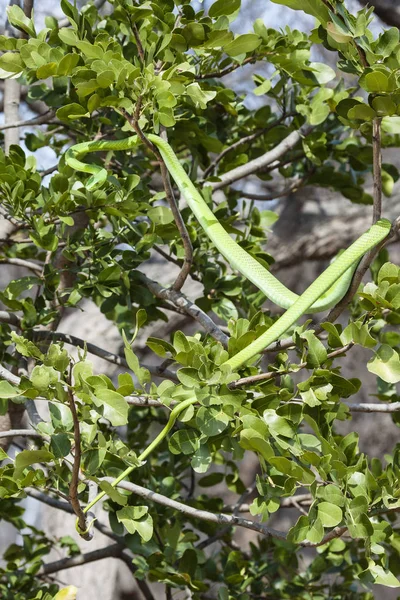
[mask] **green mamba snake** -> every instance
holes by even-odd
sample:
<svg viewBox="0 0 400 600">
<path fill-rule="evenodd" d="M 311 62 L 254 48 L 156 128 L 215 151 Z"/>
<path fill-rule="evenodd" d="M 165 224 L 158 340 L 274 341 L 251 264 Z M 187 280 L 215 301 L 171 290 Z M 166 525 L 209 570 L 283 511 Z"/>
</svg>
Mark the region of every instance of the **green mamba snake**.
<svg viewBox="0 0 400 600">
<path fill-rule="evenodd" d="M 158 136 L 149 133 L 146 138 L 157 147 L 166 165 L 169 172 L 206 234 L 232 267 L 240 272 L 261 290 L 271 301 L 287 310 L 266 332 L 226 362 L 233 370 L 238 368 L 253 358 L 282 335 L 306 312 L 319 312 L 334 306 L 346 293 L 357 265 L 362 256 L 386 238 L 392 226 L 388 220 L 382 219 L 375 224 L 332 262 L 328 268 L 299 296 L 289 290 L 232 239 L 219 222 L 187 175 L 169 144 Z M 139 144 L 139 138 L 135 135 L 122 140 L 112 141 L 103 140 L 86 142 L 72 146 L 66 153 L 65 158 L 68 165 L 77 171 L 92 174 L 86 183 L 86 188 L 90 191 L 102 186 L 107 178 L 107 170 L 96 165 L 82 163 L 80 158 L 90 152 L 131 150 Z M 143 461 L 167 435 L 181 412 L 197 401 L 196 397 L 184 401 L 175 407 L 171 413 L 167 424 L 138 459 Z M 127 476 L 135 467 L 129 467 L 111 484 L 115 486 Z M 102 492 L 84 509 L 85 513 L 99 500 L 104 496 L 106 492 Z"/>
<path fill-rule="evenodd" d="M 385 238 L 390 230 L 390 223 L 386 220 L 380 220 L 364 233 L 321 274 L 300 297 L 288 289 L 256 260 L 235 242 L 221 225 L 187 175 L 169 144 L 158 136 L 149 133 L 146 138 L 157 147 L 173 179 L 205 232 L 230 265 L 255 284 L 271 301 L 288 310 L 267 331 L 247 347 L 226 362 L 234 369 L 241 366 L 278 338 L 306 312 L 320 312 L 334 306 L 346 293 L 357 265 L 362 256 Z M 99 166 L 83 163 L 78 159 L 88 153 L 103 150 L 132 150 L 140 141 L 136 135 L 121 140 L 113 141 L 101 140 L 81 143 L 73 146 L 66 152 L 66 161 L 73 169 L 92 174 L 85 185 L 88 190 L 93 190 L 102 185 L 107 180 L 107 171 Z"/>
</svg>

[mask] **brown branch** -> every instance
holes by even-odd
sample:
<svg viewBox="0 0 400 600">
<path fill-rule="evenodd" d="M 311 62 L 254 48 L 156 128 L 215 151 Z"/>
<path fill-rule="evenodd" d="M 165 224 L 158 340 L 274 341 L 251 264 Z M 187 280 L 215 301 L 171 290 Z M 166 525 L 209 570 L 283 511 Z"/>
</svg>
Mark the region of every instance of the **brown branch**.
<svg viewBox="0 0 400 600">
<path fill-rule="evenodd" d="M 239 379 L 229 384 L 228 388 L 235 389 L 247 385 L 251 385 L 255 383 L 263 382 L 292 372 L 296 372 L 307 367 L 307 362 L 303 362 L 295 366 L 297 367 L 295 370 L 291 369 L 286 369 L 282 371 L 263 373 Z M 350 342 L 341 348 L 335 350 L 327 354 L 326 360 L 329 360 L 345 353 L 354 346 L 354 342 Z"/>
<path fill-rule="evenodd" d="M 184 260 L 180 272 L 172 285 L 172 289 L 179 292 L 183 286 L 190 272 L 193 262 L 193 247 L 185 224 L 176 201 L 171 184 L 168 170 L 162 157 L 159 154 L 160 170 L 166 197 L 168 202 L 181 238 L 184 250 Z M 166 141 L 166 132 L 162 130 L 161 135 Z"/>
<path fill-rule="evenodd" d="M 264 169 L 269 166 L 295 147 L 301 140 L 303 136 L 307 135 L 312 130 L 308 125 L 299 130 L 293 131 L 276 146 L 259 157 L 250 161 L 223 174 L 219 177 L 220 181 L 207 183 L 214 191 L 225 187 L 239 180 Z"/>
<path fill-rule="evenodd" d="M 35 488 L 24 488 L 24 492 L 30 496 L 38 501 L 56 509 L 61 510 L 70 514 L 74 514 L 74 511 L 72 507 L 68 502 L 64 502 L 50 496 L 42 492 Z M 111 539 L 120 543 L 122 539 L 100 521 L 96 520 L 93 525 L 97 530 Z"/>
<path fill-rule="evenodd" d="M 131 18 L 129 18 L 131 26 L 135 39 L 138 51 L 139 56 L 142 63 L 146 62 L 145 61 L 145 56 L 144 51 L 136 24 L 132 22 Z"/>
<path fill-rule="evenodd" d="M 78 519 L 79 533 L 83 539 L 90 541 L 93 537 L 92 533 L 88 529 L 87 518 L 81 507 L 78 497 L 78 487 L 80 479 L 81 451 L 80 425 L 77 413 L 73 391 L 71 385 L 71 379 L 72 367 L 71 365 L 67 383 L 68 385 L 67 393 L 68 393 L 69 406 L 72 414 L 74 434 L 74 458 L 70 484 L 69 489 L 69 501 Z"/>
<path fill-rule="evenodd" d="M 191 268 L 193 261 L 193 250 L 190 238 L 187 229 L 180 212 L 174 195 L 170 181 L 169 173 L 164 161 L 158 149 L 145 136 L 139 125 L 139 120 L 141 108 L 141 97 L 138 97 L 134 115 L 130 115 L 127 111 L 123 110 L 121 112 L 141 140 L 152 152 L 156 157 L 159 163 L 164 190 L 177 228 L 181 238 L 185 254 L 184 262 L 180 272 L 172 287 L 174 290 L 179 291 L 185 282 Z M 165 130 L 160 133 L 165 140 L 166 138 Z"/>
<path fill-rule="evenodd" d="M 203 74 L 200 74 L 195 77 L 196 80 L 201 80 L 215 78 L 220 78 L 225 76 L 229 74 L 239 68 L 247 64 L 256 62 L 256 61 L 263 57 L 251 56 L 253 57 L 248 57 L 241 63 L 234 64 L 220 71 L 215 72 L 211 72 Z"/>
<path fill-rule="evenodd" d="M 80 554 L 76 556 L 64 558 L 44 565 L 36 572 L 36 576 L 40 577 L 41 576 L 59 572 L 61 570 L 67 569 L 103 559 L 106 558 L 121 558 L 121 554 L 123 550 L 120 543 L 116 543 L 85 554 Z"/>
</svg>

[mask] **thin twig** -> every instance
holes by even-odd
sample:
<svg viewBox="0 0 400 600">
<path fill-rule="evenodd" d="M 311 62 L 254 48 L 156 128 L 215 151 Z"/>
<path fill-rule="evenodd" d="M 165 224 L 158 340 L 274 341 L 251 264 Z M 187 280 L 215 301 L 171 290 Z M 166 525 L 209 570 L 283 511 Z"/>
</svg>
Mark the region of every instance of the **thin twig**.
<svg viewBox="0 0 400 600">
<path fill-rule="evenodd" d="M 167 200 L 174 217 L 175 223 L 178 229 L 182 242 L 184 250 L 184 260 L 180 272 L 172 285 L 172 289 L 179 292 L 182 288 L 190 272 L 193 262 L 193 247 L 184 221 L 181 214 L 176 200 L 173 191 L 170 180 L 169 172 L 160 154 L 160 171 Z M 161 130 L 161 137 L 167 141 L 165 130 Z"/>
<path fill-rule="evenodd" d="M 0 264 L 8 264 L 22 267 L 37 273 L 42 274 L 42 270 L 43 268 L 42 266 L 26 260 L 18 258 L 0 258 Z"/>
<path fill-rule="evenodd" d="M 32 330 L 36 337 L 37 336 L 43 339 L 50 338 L 54 341 L 59 341 L 84 349 L 89 353 L 99 357 L 109 362 L 125 368 L 129 370 L 129 366 L 125 358 L 108 351 L 82 339 L 72 335 L 60 332 L 52 332 L 44 330 Z M 159 367 L 152 365 L 143 365 L 152 375 L 177 381 L 176 375 L 171 370 L 159 370 Z"/>
<path fill-rule="evenodd" d="M 255 375 L 242 378 L 235 381 L 229 384 L 228 388 L 234 389 L 248 385 L 252 385 L 252 384 L 266 381 L 292 372 L 296 372 L 307 367 L 308 362 L 303 362 L 295 366 L 295 369 L 287 369 L 280 371 L 275 371 L 266 373 L 262 373 Z M 354 342 L 350 342 L 341 348 L 335 350 L 327 354 L 325 361 L 336 357 L 341 355 L 345 353 L 354 346 Z"/>
<path fill-rule="evenodd" d="M 184 295 L 182 293 L 162 286 L 158 283 L 150 279 L 145 275 L 141 273 L 140 277 L 146 287 L 157 297 L 169 301 L 173 304 L 182 309 L 195 320 L 201 324 L 205 331 L 225 347 L 226 347 L 229 339 L 219 328 L 210 317 Z"/>
<path fill-rule="evenodd" d="M 297 145 L 301 140 L 305 136 L 311 131 L 312 127 L 306 126 L 299 130 L 293 131 L 276 146 L 259 157 L 250 161 L 223 174 L 219 177 L 219 181 L 207 183 L 214 191 L 225 187 L 235 182 L 259 171 L 269 166 L 283 156 Z"/>
<path fill-rule="evenodd" d="M 135 39 L 138 51 L 139 56 L 142 63 L 144 63 L 145 59 L 144 51 L 136 24 L 132 22 L 131 18 L 129 18 L 131 26 Z"/>
<path fill-rule="evenodd" d="M 77 413 L 73 391 L 71 387 L 72 367 L 71 365 L 68 380 L 68 388 L 67 390 L 68 394 L 69 406 L 72 414 L 74 434 L 74 458 L 70 485 L 69 488 L 69 501 L 78 519 L 79 532 L 82 537 L 88 541 L 92 540 L 93 534 L 88 530 L 87 517 L 81 507 L 78 497 L 78 493 L 77 489 L 79 484 L 79 479 L 81 460 L 81 448 L 80 425 Z"/>
<path fill-rule="evenodd" d="M 203 180 L 206 180 L 210 174 L 212 174 L 215 168 L 224 157 L 230 152 L 235 150 L 243 145 L 251 143 L 280 124 L 286 119 L 295 116 L 296 113 L 283 113 L 281 117 L 269 125 L 252 134 L 246 136 L 238 140 L 234 143 L 222 150 L 207 168 L 204 172 L 203 176 Z"/>
<path fill-rule="evenodd" d="M 123 550 L 122 544 L 116 543 L 85 554 L 80 554 L 76 556 L 64 558 L 44 565 L 34 574 L 38 577 L 58 572 L 61 570 L 67 569 L 103 559 L 112 557 L 115 558 L 121 558 L 121 554 Z"/>
<path fill-rule="evenodd" d="M 42 492 L 35 488 L 24 488 L 24 492 L 28 494 L 31 497 L 45 504 L 58 510 L 61 510 L 70 514 L 74 514 L 74 511 L 72 507 L 68 502 L 64 502 L 50 496 Z M 123 540 L 110 529 L 105 525 L 98 520 L 93 522 L 93 526 L 104 535 L 120 543 Z"/>
<path fill-rule="evenodd" d="M 26 429 L 15 429 L 11 430 L 5 431 L 0 432 L 0 440 L 1 438 L 18 437 L 33 437 L 44 438 L 48 439 L 46 438 L 48 437 L 41 433 L 34 430 Z"/>
<path fill-rule="evenodd" d="M 258 194 L 241 190 L 233 190 L 239 193 L 242 197 L 257 201 L 269 201 L 286 196 L 298 190 L 303 187 L 306 180 L 306 178 L 302 178 L 295 181 L 287 187 L 279 192 L 279 191 L 269 194 Z"/>
<path fill-rule="evenodd" d="M 313 498 L 311 494 L 298 494 L 300 495 L 284 498 L 282 498 L 280 504 L 280 508 L 291 508 L 296 505 L 294 503 L 301 505 L 309 505 L 313 502 Z M 243 504 L 239 506 L 238 512 L 249 512 L 250 506 L 249 504 Z M 225 505 L 222 511 L 230 513 L 235 510 L 236 504 L 234 505 Z"/>
<path fill-rule="evenodd" d="M 239 68 L 247 64 L 256 62 L 260 58 L 256 56 L 252 56 L 247 58 L 241 63 L 234 64 L 220 71 L 215 72 L 211 72 L 203 74 L 200 74 L 195 77 L 196 80 L 201 80 L 215 78 L 220 78 L 225 76 L 229 74 Z"/>
<path fill-rule="evenodd" d="M 125 481 L 121 481 L 116 486 L 131 492 L 141 497 L 179 512 L 186 515 L 191 518 L 212 522 L 221 525 L 226 525 L 242 527 L 256 532 L 268 537 L 285 540 L 287 536 L 286 532 L 276 530 L 271 528 L 264 524 L 240 517 L 223 513 L 214 513 L 193 507 L 177 501 L 133 483 Z M 325 535 L 323 539 L 318 543 L 302 542 L 297 545 L 304 547 L 317 547 L 323 545 L 332 539 L 339 537 L 347 531 L 347 527 L 337 527 Z M 115 479 L 108 477 L 105 477 L 100 480 L 105 481 L 115 485 Z"/>
<path fill-rule="evenodd" d="M 43 114 L 34 118 L 26 120 L 22 120 L 13 122 L 9 122 L 6 124 L 0 125 L 0 132 L 8 129 L 45 124 L 51 124 L 54 113 L 50 110 Z"/>
<path fill-rule="evenodd" d="M 185 257 L 181 270 L 172 286 L 175 291 L 180 291 L 184 284 L 190 272 L 193 261 L 193 250 L 190 238 L 185 224 L 176 201 L 170 181 L 169 172 L 159 151 L 145 136 L 139 125 L 139 119 L 141 107 L 141 99 L 139 96 L 136 106 L 134 116 L 130 115 L 125 111 L 122 112 L 126 119 L 135 131 L 144 144 L 152 151 L 158 160 L 164 189 L 168 203 L 174 218 L 175 223 L 181 238 L 184 249 Z M 166 140 L 166 134 L 164 129 L 160 135 Z"/>
</svg>

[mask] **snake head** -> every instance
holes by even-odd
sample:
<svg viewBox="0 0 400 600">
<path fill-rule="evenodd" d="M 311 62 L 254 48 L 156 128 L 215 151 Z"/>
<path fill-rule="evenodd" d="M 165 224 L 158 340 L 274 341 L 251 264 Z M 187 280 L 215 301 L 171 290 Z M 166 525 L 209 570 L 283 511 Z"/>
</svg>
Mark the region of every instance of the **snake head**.
<svg viewBox="0 0 400 600">
<path fill-rule="evenodd" d="M 107 178 L 107 172 L 105 169 L 101 168 L 98 172 L 94 174 L 87 180 L 86 184 L 86 188 L 88 191 L 92 191 L 99 188 L 106 182 Z"/>
</svg>

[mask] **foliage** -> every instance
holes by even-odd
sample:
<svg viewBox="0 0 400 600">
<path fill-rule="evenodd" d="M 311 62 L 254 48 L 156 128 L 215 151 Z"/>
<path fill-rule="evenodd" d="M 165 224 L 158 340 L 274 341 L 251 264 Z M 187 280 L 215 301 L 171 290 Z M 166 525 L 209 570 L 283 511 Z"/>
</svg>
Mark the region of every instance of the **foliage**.
<svg viewBox="0 0 400 600">
<path fill-rule="evenodd" d="M 383 248 L 371 268 L 371 279 L 352 300 L 348 324 L 323 323 L 324 339 L 309 321 L 292 329 L 292 347 L 269 356 L 268 377 L 239 386 L 237 379 L 263 373 L 262 362 L 249 361 L 238 375 L 220 365 L 264 332 L 277 317 L 262 308 L 265 297 L 222 259 L 187 207 L 180 210 L 194 251 L 191 274 L 201 285 L 194 306 L 219 318 L 230 335 L 227 347 L 200 326 L 192 336 L 176 330 L 169 340 L 149 337 L 146 344 L 168 369 L 159 380 L 138 359 L 137 333 L 146 324 L 163 321 L 180 296 L 157 293 L 142 274 L 159 249 L 174 263 L 182 266 L 187 251 L 167 198 L 169 190 L 157 184 L 158 159 L 147 146 L 90 157 L 109 170 L 103 188 L 87 192 L 84 177 L 65 164 L 63 153 L 69 144 L 99 138 L 122 139 L 137 125 L 145 133 L 164 132 L 184 167 L 212 204 L 211 189 L 221 176 L 273 149 L 293 131 L 301 130 L 304 138 L 277 163 L 257 174 L 261 181 L 272 181 L 275 168 L 283 179 L 299 178 L 300 184 L 332 189 L 354 203 L 373 204 L 363 185 L 372 168 L 372 127 L 379 122 L 384 147 L 400 145 L 399 31 L 391 28 L 374 39 L 370 30 L 371 8 L 350 14 L 341 0 L 272 0 L 316 17 L 316 26 L 310 35 L 288 28 L 276 31 L 257 19 L 252 32 L 234 35 L 230 26 L 239 14 L 240 0 L 217 0 L 207 13 L 184 0 L 109 0 L 105 14 L 90 3 L 80 11 L 66 0 L 60 2 L 70 25 L 62 27 L 50 16 L 40 32 L 16 5 L 9 8 L 8 18 L 27 38 L 0 37 L 0 75 L 28 85 L 28 101 L 43 101 L 49 109 L 49 125 L 25 136 L 28 157 L 20 146 L 0 155 L 0 198 L 18 228 L 0 247 L 2 260 L 22 259 L 41 268 L 2 287 L 0 299 L 8 312 L 18 316 L 19 326 L 1 323 L 0 351 L 3 367 L 19 369 L 20 382 L 0 381 L 0 407 L 4 415 L 10 402 L 46 401 L 50 419 L 33 424 L 40 437 L 0 467 L 1 518 L 22 531 L 22 543 L 8 548 L 0 575 L 0 595 L 5 598 L 68 598 L 76 593 L 43 582 L 38 571 L 52 548 L 61 545 L 69 555 L 81 551 L 67 538 L 56 541 L 25 525 L 19 503 L 32 489 L 71 495 L 71 465 L 77 457 L 75 412 L 79 421 L 82 479 L 77 486 L 81 505 L 87 504 L 90 480 L 99 483 L 110 526 L 122 547 L 133 552 L 132 567 L 136 579 L 163 582 L 169 588 L 190 588 L 194 599 L 217 591 L 219 600 L 257 598 L 371 599 L 370 583 L 398 588 L 400 534 L 395 517 L 400 505 L 400 448 L 382 461 L 358 452 L 358 434 L 338 435 L 334 423 L 352 417 L 346 401 L 360 391 L 361 380 L 345 378 L 335 358 L 355 344 L 363 346 L 370 358 L 365 368 L 377 376 L 377 400 L 389 404 L 400 401 L 394 385 L 400 381 L 399 333 L 400 271 Z M 282 536 L 259 529 L 248 549 L 235 548 L 232 529 L 195 514 L 224 512 L 224 502 L 209 489 L 218 484 L 240 496 L 246 491 L 238 470 L 246 451 L 257 454 L 261 466 L 249 514 L 261 528 L 296 491 L 310 493 L 309 510 Z M 62 309 L 78 310 L 82 299 L 89 299 L 119 328 L 124 349 L 123 370 L 117 381 L 94 371 L 87 346 L 74 359 L 66 339 L 54 335 Z M 239 187 L 226 187 L 224 199 L 213 204 L 215 216 L 248 252 L 268 268 L 274 261 L 264 247 L 276 215 L 242 199 Z M 265 101 L 260 109 L 250 109 L 222 77 L 249 63 L 256 64 L 253 93 Z M 135 484 L 195 509 L 190 515 L 110 484 L 101 478 L 116 478 L 129 468 Z M 177 404 L 191 400 L 172 431 L 145 461 L 140 458 Z M 47 181 L 37 168 L 35 151 L 50 146 L 57 157 L 57 169 Z M 383 193 L 389 197 L 398 178 L 397 168 L 385 163 L 382 170 Z M 320 45 L 337 56 L 337 70 L 311 59 Z M 306 568 L 300 559 L 302 546 L 316 547 Z M 212 557 L 206 548 L 216 536 L 220 545 Z M 309 373 L 300 383 L 294 375 L 302 368 Z M 71 515 L 66 523 L 66 537 L 74 521 Z"/>
</svg>

